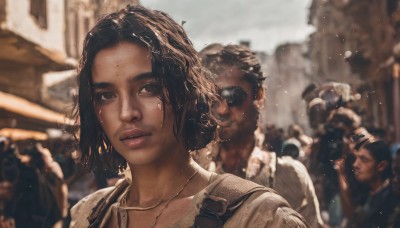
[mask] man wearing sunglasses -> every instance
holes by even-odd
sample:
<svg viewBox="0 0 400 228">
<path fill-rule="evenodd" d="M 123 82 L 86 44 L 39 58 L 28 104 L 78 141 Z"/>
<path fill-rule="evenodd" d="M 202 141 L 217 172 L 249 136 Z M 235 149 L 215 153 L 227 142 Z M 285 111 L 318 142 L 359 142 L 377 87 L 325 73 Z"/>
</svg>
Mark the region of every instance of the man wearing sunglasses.
<svg viewBox="0 0 400 228">
<path fill-rule="evenodd" d="M 266 151 L 262 148 L 263 136 L 257 126 L 260 108 L 264 105 L 264 89 L 262 85 L 264 78 L 260 63 L 255 54 L 246 47 L 237 45 L 231 45 L 223 46 L 219 44 L 213 44 L 208 46 L 200 52 L 204 66 L 213 73 L 214 80 L 219 89 L 220 101 L 214 104 L 212 108 L 218 123 L 218 141 L 209 145 L 203 150 L 194 155 L 196 160 L 206 169 L 218 173 L 230 173 L 253 181 L 257 183 L 274 189 L 290 203 L 293 208 L 303 216 L 312 227 L 322 227 L 322 221 L 319 210 L 319 204 L 315 194 L 314 186 L 306 169 L 300 162 L 289 157 L 278 158 L 275 153 Z"/>
</svg>

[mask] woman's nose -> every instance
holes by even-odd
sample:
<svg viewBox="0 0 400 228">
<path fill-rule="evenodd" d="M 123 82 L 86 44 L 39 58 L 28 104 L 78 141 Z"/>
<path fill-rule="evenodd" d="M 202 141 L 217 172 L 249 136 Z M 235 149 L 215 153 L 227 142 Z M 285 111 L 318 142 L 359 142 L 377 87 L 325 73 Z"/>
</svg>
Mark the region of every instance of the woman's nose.
<svg viewBox="0 0 400 228">
<path fill-rule="evenodd" d="M 142 118 L 142 114 L 139 107 L 140 107 L 139 103 L 134 101 L 135 100 L 131 98 L 121 99 L 120 115 L 119 115 L 121 120 L 125 122 L 130 122 L 141 119 Z"/>
</svg>

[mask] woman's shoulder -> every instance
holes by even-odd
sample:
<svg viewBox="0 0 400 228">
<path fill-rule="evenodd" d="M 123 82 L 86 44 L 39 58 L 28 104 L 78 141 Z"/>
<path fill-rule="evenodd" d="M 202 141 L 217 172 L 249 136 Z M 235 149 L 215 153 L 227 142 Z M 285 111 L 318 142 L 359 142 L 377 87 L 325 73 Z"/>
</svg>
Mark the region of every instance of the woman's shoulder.
<svg viewBox="0 0 400 228">
<path fill-rule="evenodd" d="M 109 187 L 98 190 L 97 191 L 90 194 L 83 198 L 76 204 L 72 207 L 71 211 L 77 211 L 78 208 L 81 209 L 84 207 L 92 205 L 94 206 L 103 198 L 114 189 L 115 189 L 115 186 L 111 186 L 113 187 Z"/>
<path fill-rule="evenodd" d="M 213 192 L 217 187 L 217 191 L 228 192 L 227 197 L 233 197 L 230 195 L 234 192 L 241 192 L 241 194 L 245 194 L 249 193 L 248 197 L 244 197 L 241 206 L 237 209 L 233 215 L 226 223 L 226 227 L 308 227 L 308 226 L 303 217 L 291 208 L 285 199 L 278 194 L 274 190 L 256 184 L 247 180 L 229 175 L 224 182 L 222 181 L 214 187 Z M 236 201 L 236 199 L 224 199 L 229 202 L 232 201 Z M 222 178 L 226 175 L 220 175 L 218 179 Z"/>
<path fill-rule="evenodd" d="M 98 214 L 102 214 L 101 211 L 102 210 L 108 211 L 110 205 L 119 199 L 126 190 L 129 183 L 128 181 L 122 179 L 114 186 L 110 187 L 99 190 L 83 198 L 75 205 L 71 209 L 71 227 L 88 227 L 89 223 L 89 216 L 94 217 L 98 217 Z M 99 210 L 94 210 L 96 208 Z"/>
<path fill-rule="evenodd" d="M 116 188 L 114 187 L 109 187 L 107 188 L 101 189 L 83 198 L 76 204 L 71 208 L 71 222 L 70 227 L 88 227 L 89 224 L 87 219 L 91 213 L 93 209 L 99 202 L 101 200 L 105 197 Z"/>
<path fill-rule="evenodd" d="M 298 228 L 305 228 L 309 226 L 303 217 L 291 208 L 282 197 L 277 194 L 273 192 L 257 192 L 250 196 L 229 220 L 227 221 L 226 226 L 229 227 L 279 227 L 290 228 L 294 227 Z"/>
</svg>

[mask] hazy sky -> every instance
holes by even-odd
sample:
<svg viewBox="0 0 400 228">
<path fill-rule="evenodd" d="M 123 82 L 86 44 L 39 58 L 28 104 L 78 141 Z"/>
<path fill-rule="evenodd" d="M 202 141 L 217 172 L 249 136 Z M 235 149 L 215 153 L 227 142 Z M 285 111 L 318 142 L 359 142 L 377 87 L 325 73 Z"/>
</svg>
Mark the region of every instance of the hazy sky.
<svg viewBox="0 0 400 228">
<path fill-rule="evenodd" d="M 308 35 L 313 31 L 313 27 L 307 24 L 308 12 L 311 0 L 168 0 L 141 0 L 142 4 L 153 9 L 157 9 L 169 13 L 177 22 L 186 21 L 184 27 L 197 50 L 201 49 L 206 45 L 215 42 L 219 42 L 224 44 L 233 43 L 237 43 L 241 40 L 250 40 L 252 49 L 259 51 L 273 52 L 277 45 L 289 41 L 302 41 L 307 39 Z"/>
</svg>

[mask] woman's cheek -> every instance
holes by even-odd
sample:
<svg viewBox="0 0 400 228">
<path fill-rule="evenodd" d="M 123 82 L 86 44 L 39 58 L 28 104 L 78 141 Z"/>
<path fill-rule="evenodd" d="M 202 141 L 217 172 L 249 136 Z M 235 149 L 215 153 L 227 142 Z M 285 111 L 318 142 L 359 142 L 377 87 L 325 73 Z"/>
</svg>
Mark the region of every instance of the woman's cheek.
<svg viewBox="0 0 400 228">
<path fill-rule="evenodd" d="M 161 99 L 162 98 L 155 98 L 151 106 L 152 107 L 151 111 L 152 113 L 156 118 L 158 122 L 157 125 L 161 127 L 163 127 L 164 123 L 163 112 L 164 114 L 163 105 Z"/>
<path fill-rule="evenodd" d="M 102 109 L 98 109 L 96 112 L 98 120 L 99 121 L 102 126 L 104 122 Z"/>
</svg>

